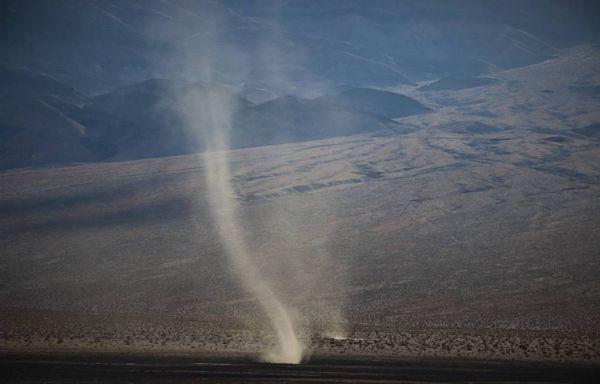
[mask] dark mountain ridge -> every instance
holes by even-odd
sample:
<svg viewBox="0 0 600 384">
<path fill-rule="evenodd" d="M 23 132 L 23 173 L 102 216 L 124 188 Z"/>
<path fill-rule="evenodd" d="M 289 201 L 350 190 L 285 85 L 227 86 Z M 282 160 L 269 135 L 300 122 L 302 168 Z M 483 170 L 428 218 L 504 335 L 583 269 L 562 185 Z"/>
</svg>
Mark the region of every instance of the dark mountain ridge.
<svg viewBox="0 0 600 384">
<path fill-rule="evenodd" d="M 366 88 L 351 88 L 342 91 L 337 94 L 325 96 L 318 99 L 322 102 L 332 104 L 348 109 L 385 117 L 389 119 L 399 118 L 410 115 L 425 113 L 432 110 L 420 102 L 407 96 L 396 93 Z"/>
<path fill-rule="evenodd" d="M 0 117 L 0 124 L 3 143 L 0 161 L 0 168 L 8 168 L 77 162 L 125 160 L 195 153 L 206 149 L 202 134 L 202 128 L 210 124 L 210 111 L 201 111 L 207 99 L 217 97 L 227 102 L 232 119 L 231 148 L 240 148 L 302 141 L 389 129 L 397 131 L 407 130 L 391 120 L 390 108 L 396 107 L 400 116 L 428 110 L 415 100 L 401 95 L 375 90 L 360 89 L 355 92 L 351 89 L 331 97 L 311 100 L 293 96 L 286 96 L 258 105 L 251 104 L 227 86 L 173 79 L 152 79 L 120 88 L 112 92 L 93 97 L 82 96 L 76 90 L 43 76 L 24 76 L 22 83 L 16 82 L 11 86 L 22 91 L 18 96 L 1 98 L 3 108 Z M 380 105 L 382 99 L 389 101 Z"/>
<path fill-rule="evenodd" d="M 261 84 L 277 87 L 266 67 L 274 61 L 278 69 L 301 90 L 306 78 L 316 78 L 338 85 L 347 84 L 357 87 L 405 83 L 451 76 L 475 76 L 543 61 L 555 55 L 557 50 L 585 42 L 598 42 L 597 3 L 588 1 L 487 1 L 459 0 L 451 2 L 437 1 L 335 1 L 307 3 L 303 1 L 228 1 L 136 0 L 128 1 L 108 0 L 100 2 L 90 0 L 40 1 L 7 0 L 0 7 L 0 63 L 10 62 L 37 70 L 89 94 L 98 94 L 155 77 L 172 78 L 182 74 L 191 80 L 203 80 L 202 73 L 187 65 L 189 57 L 202 56 L 207 46 L 214 48 L 211 53 L 224 64 L 218 68 L 219 82 L 237 83 L 241 72 L 259 74 L 246 84 L 249 89 Z M 215 21 L 225 32 L 217 36 L 206 27 Z M 265 42 L 273 49 L 272 56 L 261 57 Z"/>
</svg>

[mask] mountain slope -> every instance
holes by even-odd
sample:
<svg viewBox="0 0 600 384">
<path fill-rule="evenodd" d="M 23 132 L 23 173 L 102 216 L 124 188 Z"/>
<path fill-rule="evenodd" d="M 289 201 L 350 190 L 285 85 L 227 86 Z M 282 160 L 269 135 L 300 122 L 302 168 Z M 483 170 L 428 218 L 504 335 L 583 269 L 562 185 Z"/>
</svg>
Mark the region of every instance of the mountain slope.
<svg viewBox="0 0 600 384">
<path fill-rule="evenodd" d="M 232 130 L 229 134 L 231 148 L 237 148 L 287 143 L 390 129 L 399 132 L 408 130 L 389 119 L 394 116 L 420 112 L 427 109 L 415 101 L 399 95 L 373 90 L 348 90 L 336 98 L 311 100 L 292 96 L 283 97 L 255 106 L 227 87 L 198 82 L 170 79 L 153 79 L 121 88 L 103 95 L 86 98 L 71 88 L 44 76 L 31 76 L 22 81 L 15 81 L 4 89 L 6 97 L 0 98 L 3 151 L 0 157 L 0 167 L 4 168 L 86 161 L 128 160 L 195 153 L 206 149 L 202 131 L 213 124 L 212 115 L 225 112 L 232 118 Z M 227 110 L 205 110 L 210 105 Z"/>
<path fill-rule="evenodd" d="M 387 129 L 401 129 L 399 125 L 388 119 L 341 106 L 328 104 L 321 101 L 304 99 L 293 96 L 288 96 L 267 102 L 249 111 L 248 115 L 240 117 L 236 124 L 236 132 L 232 138 L 236 147 L 241 147 L 257 145 L 265 145 L 309 140 L 337 136 L 341 136 Z"/>
<path fill-rule="evenodd" d="M 117 1 L 67 0 L 59 2 L 48 0 L 33 1 L 7 0 L 0 7 L 0 61 L 30 66 L 87 93 L 99 94 L 154 77 L 168 78 L 183 75 L 192 80 L 208 80 L 190 62 L 204 57 L 208 46 L 216 62 L 228 64 L 217 67 L 218 81 L 232 84 L 248 81 L 248 87 L 265 86 L 276 95 L 282 95 L 280 79 L 284 78 L 291 87 L 302 93 L 308 79 L 339 85 L 362 87 L 413 83 L 418 80 L 454 76 L 475 76 L 543 61 L 554 56 L 559 49 L 586 42 L 598 42 L 597 3 L 586 1 L 495 1 L 459 0 L 451 2 L 435 1 L 349 1 L 307 2 L 215 1 L 147 0 Z M 218 35 L 209 25 L 217 25 Z"/>
<path fill-rule="evenodd" d="M 207 103 L 207 98 L 224 95 L 235 110 L 240 110 L 251 107 L 249 103 L 226 88 L 199 82 L 189 82 L 178 80 L 154 79 L 119 89 L 113 92 L 93 98 L 75 116 L 88 128 L 90 141 L 94 143 L 96 152 L 100 158 L 118 160 L 165 156 L 197 152 L 204 149 L 200 127 L 204 123 L 200 120 L 193 122 L 198 126 L 190 127 L 190 122 L 185 120 L 184 116 L 195 114 L 197 110 Z"/>
<path fill-rule="evenodd" d="M 390 119 L 398 118 L 427 112 L 432 110 L 416 100 L 401 94 L 366 88 L 352 88 L 334 95 L 324 96 L 318 99 L 319 101 L 339 106 L 350 110 L 362 112 L 384 117 Z"/>
<path fill-rule="evenodd" d="M 487 78 L 483 77 L 477 78 L 475 77 L 471 78 L 467 78 L 445 77 L 427 85 L 419 88 L 419 90 L 426 91 L 456 90 L 471 88 L 493 84 L 496 80 L 492 78 Z"/>
<path fill-rule="evenodd" d="M 85 146 L 83 140 L 86 135 L 86 128 L 52 105 L 42 100 L 37 100 L 20 104 L 9 111 L 4 110 L 0 117 L 0 168 L 5 168 L 91 161 L 97 160 L 96 155 Z"/>
</svg>

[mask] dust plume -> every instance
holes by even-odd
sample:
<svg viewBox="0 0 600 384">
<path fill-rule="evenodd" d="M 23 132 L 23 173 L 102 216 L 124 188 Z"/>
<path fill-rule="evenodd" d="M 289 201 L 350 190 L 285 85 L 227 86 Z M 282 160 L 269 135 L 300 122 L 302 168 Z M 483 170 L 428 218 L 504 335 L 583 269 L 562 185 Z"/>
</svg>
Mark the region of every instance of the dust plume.
<svg viewBox="0 0 600 384">
<path fill-rule="evenodd" d="M 250 250 L 246 242 L 243 226 L 238 215 L 228 156 L 230 145 L 230 137 L 237 106 L 237 100 L 227 88 L 212 85 L 215 81 L 215 72 L 219 65 L 211 60 L 211 51 L 216 49 L 217 41 L 204 50 L 204 55 L 194 61 L 196 71 L 200 70 L 209 83 L 199 87 L 192 87 L 180 95 L 181 109 L 184 122 L 188 127 L 201 135 L 205 151 L 202 157 L 211 212 L 223 249 L 229 260 L 229 264 L 243 288 L 255 298 L 267 316 L 277 337 L 277 346 L 275 350 L 269 351 L 262 357 L 266 361 L 276 363 L 300 363 L 303 347 L 298 339 L 290 313 L 255 264 Z M 218 29 L 213 25 L 209 33 L 218 37 Z"/>
<path fill-rule="evenodd" d="M 233 269 L 244 288 L 254 296 L 269 318 L 278 340 L 278 350 L 269 352 L 265 359 L 270 362 L 287 363 L 300 363 L 302 356 L 302 347 L 297 338 L 293 323 L 288 311 L 256 267 L 244 238 L 243 230 L 236 212 L 235 192 L 231 183 L 231 175 L 227 156 L 228 142 L 227 135 L 231 127 L 232 106 L 228 96 L 216 93 L 210 92 L 201 105 L 200 109 L 207 122 L 205 136 L 207 147 L 210 151 L 203 155 L 209 197 L 216 226 L 224 248 Z"/>
<path fill-rule="evenodd" d="M 229 157 L 235 135 L 243 124 L 239 117 L 246 102 L 236 94 L 249 84 L 245 81 L 236 85 L 215 85 L 223 82 L 220 70 L 231 62 L 241 63 L 245 62 L 262 63 L 264 83 L 271 84 L 274 93 L 295 93 L 288 76 L 289 60 L 299 61 L 299 55 L 281 53 L 281 40 L 258 36 L 261 43 L 253 56 L 245 56 L 231 44 L 222 43 L 227 26 L 227 18 L 214 9 L 206 10 L 208 22 L 196 45 L 184 44 L 187 67 L 184 73 L 193 73 L 206 83 L 195 83 L 178 94 L 180 115 L 187 128 L 199 135 L 205 151 L 202 155 L 208 200 L 221 246 L 239 283 L 256 301 L 266 316 L 277 341 L 275 348 L 264 353 L 262 359 L 275 363 L 301 363 L 305 349 L 304 344 L 312 330 L 327 337 L 344 337 L 342 299 L 336 298 L 335 302 L 323 296 L 335 289 L 322 272 L 332 268 L 325 244 L 306 244 L 294 234 L 307 233 L 307 228 L 331 219 L 318 216 L 325 208 L 318 205 L 307 208 L 290 202 L 257 208 L 268 232 L 258 240 L 255 227 L 242 216 Z M 261 264 L 259 260 L 268 261 Z"/>
</svg>

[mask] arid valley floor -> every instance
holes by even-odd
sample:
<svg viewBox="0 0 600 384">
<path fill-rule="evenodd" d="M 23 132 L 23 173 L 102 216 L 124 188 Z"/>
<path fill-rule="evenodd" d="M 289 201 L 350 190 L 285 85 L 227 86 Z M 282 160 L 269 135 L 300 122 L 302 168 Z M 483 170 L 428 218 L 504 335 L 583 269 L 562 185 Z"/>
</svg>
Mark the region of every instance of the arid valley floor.
<svg viewBox="0 0 600 384">
<path fill-rule="evenodd" d="M 406 129 L 231 151 L 230 155 L 239 210 L 261 268 L 301 317 L 311 314 L 302 337 L 309 357 L 372 356 L 384 358 L 454 358 L 600 364 L 600 133 L 592 124 L 600 120 L 597 95 L 576 86 L 581 79 L 599 81 L 597 72 L 600 56 L 596 48 L 585 46 L 543 63 L 497 74 L 495 84 L 458 91 L 424 91 L 414 87 L 402 90 L 436 110 L 428 114 L 398 120 Z M 255 356 L 273 341 L 255 302 L 241 290 L 222 255 L 207 206 L 202 155 L 189 155 L 142 160 L 1 171 L 0 182 L 0 347 L 3 352 L 99 352 Z M 534 76 L 540 71 L 555 71 L 554 83 L 543 83 Z M 329 325 L 333 320 L 347 335 L 338 339 L 329 336 Z M 294 276 L 281 274 L 281 263 L 293 266 Z M 333 305 L 341 311 L 333 316 L 327 310 Z M 577 76 L 568 71 L 577 63 Z"/>
</svg>

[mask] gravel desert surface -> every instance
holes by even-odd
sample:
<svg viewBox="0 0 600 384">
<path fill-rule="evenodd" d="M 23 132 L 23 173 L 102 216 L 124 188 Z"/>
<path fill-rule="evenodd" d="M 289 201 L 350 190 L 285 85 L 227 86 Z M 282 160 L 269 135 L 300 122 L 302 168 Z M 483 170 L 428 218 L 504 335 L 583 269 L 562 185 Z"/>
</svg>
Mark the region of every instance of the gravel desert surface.
<svg viewBox="0 0 600 384">
<path fill-rule="evenodd" d="M 598 361 L 599 275 L 599 166 L 600 146 L 597 138 L 567 128 L 509 124 L 488 119 L 454 121 L 456 112 L 448 113 L 448 122 L 430 126 L 406 122 L 411 132 L 384 132 L 233 151 L 230 155 L 241 216 L 252 233 L 253 247 L 264 250 L 259 261 L 299 312 L 314 314 L 305 342 L 314 353 L 575 360 Z M 251 352 L 262 340 L 261 319 L 255 303 L 237 287 L 221 256 L 207 209 L 201 155 L 7 171 L 0 173 L 1 246 L 3 250 L 0 293 L 3 349 L 190 351 L 220 349 Z M 330 321 L 329 302 L 342 309 L 347 339 L 326 338 Z M 290 279 L 278 275 L 278 251 L 287 252 L 285 262 L 298 262 L 297 275 Z M 430 91 L 423 101 L 441 97 Z"/>
<path fill-rule="evenodd" d="M 401 358 L 453 358 L 600 363 L 600 258 L 600 141 L 594 121 L 600 120 L 596 95 L 576 85 L 585 79 L 597 81 L 598 48 L 582 45 L 543 63 L 499 73 L 483 85 L 456 91 L 404 87 L 403 91 L 433 110 L 427 114 L 396 119 L 401 129 L 297 143 L 236 150 L 230 153 L 236 199 L 260 268 L 297 313 L 307 356 L 373 356 Z M 208 209 L 202 154 L 141 160 L 7 170 L 0 172 L 0 350 L 7 352 L 76 351 L 197 354 L 220 353 L 258 357 L 274 341 L 257 303 L 239 287 L 222 255 Z M 542 82 L 535 76 L 550 71 L 555 82 Z"/>
</svg>

